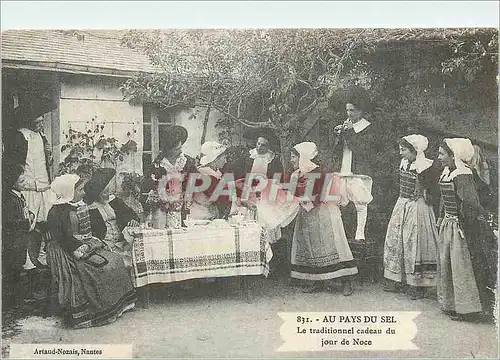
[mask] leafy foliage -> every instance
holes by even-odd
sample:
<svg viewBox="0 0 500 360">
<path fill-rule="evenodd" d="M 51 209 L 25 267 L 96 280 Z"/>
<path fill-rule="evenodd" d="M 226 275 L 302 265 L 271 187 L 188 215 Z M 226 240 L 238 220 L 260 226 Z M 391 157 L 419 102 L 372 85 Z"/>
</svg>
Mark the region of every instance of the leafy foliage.
<svg viewBox="0 0 500 360">
<path fill-rule="evenodd" d="M 401 89 L 388 81 L 400 78 L 407 90 L 422 88 L 434 79 L 459 81 L 463 78 L 470 82 L 489 68 L 497 67 L 498 33 L 493 29 L 349 29 L 266 29 L 244 30 L 196 30 L 141 31 L 135 30 L 127 33 L 123 39 L 125 45 L 147 54 L 158 70 L 155 74 L 143 74 L 126 82 L 122 88 L 126 98 L 134 102 L 154 102 L 168 109 L 176 106 L 214 108 L 221 114 L 221 121 L 238 122 L 247 127 L 270 127 L 277 130 L 285 142 L 295 142 L 294 135 L 309 114 L 327 101 L 339 101 L 341 92 L 355 86 L 370 90 L 382 89 L 387 112 L 401 104 L 403 108 L 407 102 L 392 96 Z M 424 109 L 429 97 L 423 96 L 415 108 Z M 433 57 L 425 56 L 436 51 L 440 53 Z M 390 56 L 397 55 L 401 61 Z M 408 98 L 413 96 L 409 90 Z"/>
<path fill-rule="evenodd" d="M 128 46 L 146 53 L 158 68 L 155 74 L 143 74 L 126 82 L 122 87 L 125 97 L 134 102 L 153 102 L 168 108 L 179 106 L 214 108 L 221 114 L 221 121 L 237 122 L 247 127 L 268 127 L 276 129 L 283 141 L 285 150 L 294 141 L 301 119 L 326 100 L 340 84 L 340 75 L 352 67 L 354 52 L 361 43 L 362 30 L 296 29 L 260 29 L 256 30 L 214 30 L 132 31 L 125 36 L 123 41 Z"/>
<path fill-rule="evenodd" d="M 137 143 L 131 139 L 121 146 L 119 146 L 118 141 L 113 137 L 106 137 L 104 133 L 105 127 L 105 122 L 96 124 L 96 119 L 92 118 L 87 124 L 86 130 L 82 132 L 70 128 L 67 134 L 64 134 L 67 142 L 61 146 L 61 153 L 69 153 L 59 165 L 59 174 L 73 173 L 81 165 L 89 165 L 96 169 L 105 163 L 109 166 L 110 163 L 115 168 L 118 162 L 124 160 L 124 156 L 137 151 Z M 128 137 L 131 138 L 131 133 L 127 133 Z M 100 160 L 97 159 L 100 152 Z"/>
</svg>

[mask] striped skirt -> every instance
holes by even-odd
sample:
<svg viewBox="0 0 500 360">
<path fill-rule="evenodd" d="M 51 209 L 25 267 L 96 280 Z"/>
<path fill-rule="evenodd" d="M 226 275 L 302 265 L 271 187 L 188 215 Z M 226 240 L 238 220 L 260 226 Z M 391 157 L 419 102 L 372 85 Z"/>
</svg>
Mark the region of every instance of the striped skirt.
<svg viewBox="0 0 500 360">
<path fill-rule="evenodd" d="M 356 265 L 345 234 L 340 211 L 336 205 L 321 204 L 308 212 L 301 207 L 297 216 L 292 244 L 291 259 L 291 277 L 298 279 L 315 281 L 333 279 L 359 273 Z"/>
<path fill-rule="evenodd" d="M 129 274 L 120 256 L 104 250 L 99 250 L 95 252 L 107 260 L 107 265 L 97 266 L 85 260 L 77 260 L 66 252 L 56 241 L 49 241 L 47 245 L 47 257 L 53 278 L 57 282 L 59 304 L 63 311 L 67 325 L 73 328 L 81 328 L 105 325 L 114 321 L 126 311 L 131 309 L 135 306 L 136 294 Z"/>
</svg>

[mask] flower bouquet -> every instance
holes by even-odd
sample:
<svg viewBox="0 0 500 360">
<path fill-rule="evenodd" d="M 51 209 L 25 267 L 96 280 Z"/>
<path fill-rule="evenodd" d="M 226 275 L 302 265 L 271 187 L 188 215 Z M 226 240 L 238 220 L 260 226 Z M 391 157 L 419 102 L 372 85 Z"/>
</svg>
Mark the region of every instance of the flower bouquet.
<svg viewBox="0 0 500 360">
<path fill-rule="evenodd" d="M 180 228 L 182 223 L 181 216 L 181 212 L 183 208 L 184 202 L 182 198 L 182 187 L 181 182 L 176 179 L 167 180 L 163 178 L 157 182 L 157 186 L 149 192 L 146 203 L 150 209 L 152 216 L 153 227 L 158 228 Z"/>
</svg>

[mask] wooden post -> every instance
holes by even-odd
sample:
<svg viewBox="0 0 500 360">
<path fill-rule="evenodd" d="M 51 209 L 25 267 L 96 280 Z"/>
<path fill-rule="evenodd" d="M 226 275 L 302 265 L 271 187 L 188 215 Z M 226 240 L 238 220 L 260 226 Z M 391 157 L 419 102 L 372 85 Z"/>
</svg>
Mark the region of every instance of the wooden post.
<svg viewBox="0 0 500 360">
<path fill-rule="evenodd" d="M 50 136 L 52 148 L 53 158 L 52 171 L 53 177 L 59 175 L 58 173 L 59 163 L 61 162 L 60 135 L 60 109 L 61 87 L 61 81 L 59 76 L 55 76 L 55 90 L 53 95 L 55 101 L 57 105 L 56 109 L 51 112 L 50 115 L 51 132 Z"/>
<path fill-rule="evenodd" d="M 251 299 L 249 285 L 249 279 L 246 277 L 248 276 L 240 276 L 240 293 L 242 297 L 242 301 L 243 299 L 246 303 L 250 303 L 252 302 Z"/>
<path fill-rule="evenodd" d="M 141 302 L 142 306 L 144 309 L 148 309 L 149 308 L 150 300 L 150 290 L 149 285 L 146 285 L 138 289 L 139 297 L 139 301 Z"/>
<path fill-rule="evenodd" d="M 204 142 L 205 142 L 206 138 L 207 129 L 209 120 L 209 116 L 211 111 L 211 107 L 210 104 L 207 108 L 204 118 L 201 138 L 200 142 L 202 146 Z"/>
</svg>

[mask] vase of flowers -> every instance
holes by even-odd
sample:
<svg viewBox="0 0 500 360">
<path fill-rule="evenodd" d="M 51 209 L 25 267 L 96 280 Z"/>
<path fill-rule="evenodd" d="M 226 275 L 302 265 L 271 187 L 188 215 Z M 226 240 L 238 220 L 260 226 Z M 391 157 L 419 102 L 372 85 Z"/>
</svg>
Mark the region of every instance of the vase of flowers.
<svg viewBox="0 0 500 360">
<path fill-rule="evenodd" d="M 152 224 L 154 228 L 180 228 L 182 223 L 182 209 L 184 203 L 181 196 L 182 192 L 181 183 L 175 179 L 166 180 L 163 177 L 161 180 L 156 182 L 155 188 L 149 192 L 146 202 L 150 209 L 152 217 Z"/>
<path fill-rule="evenodd" d="M 166 226 L 166 219 L 165 214 L 166 212 L 165 205 L 161 199 L 156 189 L 149 191 L 146 201 L 149 211 L 151 218 L 151 226 L 156 229 L 164 229 Z"/>
<path fill-rule="evenodd" d="M 166 214 L 166 226 L 169 228 L 176 229 L 181 228 L 182 224 L 182 217 L 181 215 L 182 203 L 174 202 L 176 203 L 171 203 L 171 205 L 170 209 Z"/>
</svg>

